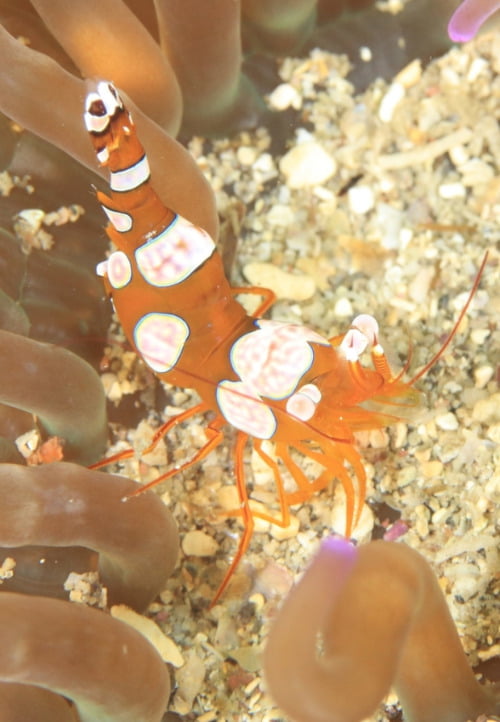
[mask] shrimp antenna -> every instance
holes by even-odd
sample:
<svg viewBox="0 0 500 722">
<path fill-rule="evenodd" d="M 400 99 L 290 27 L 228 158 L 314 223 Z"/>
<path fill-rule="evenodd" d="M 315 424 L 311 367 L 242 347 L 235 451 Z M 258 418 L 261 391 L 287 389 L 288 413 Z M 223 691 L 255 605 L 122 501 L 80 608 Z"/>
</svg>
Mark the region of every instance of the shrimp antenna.
<svg viewBox="0 0 500 722">
<path fill-rule="evenodd" d="M 475 278 L 474 283 L 467 299 L 450 333 L 438 351 L 420 371 L 408 381 L 408 385 L 412 385 L 425 375 L 436 362 L 441 358 L 455 336 L 462 321 L 468 309 L 479 286 L 488 258 L 488 252 L 487 250 Z"/>
</svg>

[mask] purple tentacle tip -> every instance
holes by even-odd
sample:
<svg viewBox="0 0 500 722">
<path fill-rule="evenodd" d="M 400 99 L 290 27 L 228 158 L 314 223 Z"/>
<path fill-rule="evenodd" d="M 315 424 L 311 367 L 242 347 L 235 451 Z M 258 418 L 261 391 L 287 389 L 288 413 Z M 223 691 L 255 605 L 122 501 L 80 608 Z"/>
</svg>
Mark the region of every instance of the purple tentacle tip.
<svg viewBox="0 0 500 722">
<path fill-rule="evenodd" d="M 485 21 L 500 8 L 500 2 L 497 0 L 463 0 L 451 17 L 448 27 L 448 34 L 452 41 L 457 42 L 465 42 L 471 40 L 476 34 Z"/>
<path fill-rule="evenodd" d="M 342 559 L 352 561 L 356 555 L 357 551 L 355 546 L 349 541 L 343 538 L 331 536 L 323 540 L 321 544 L 321 551 Z"/>
</svg>

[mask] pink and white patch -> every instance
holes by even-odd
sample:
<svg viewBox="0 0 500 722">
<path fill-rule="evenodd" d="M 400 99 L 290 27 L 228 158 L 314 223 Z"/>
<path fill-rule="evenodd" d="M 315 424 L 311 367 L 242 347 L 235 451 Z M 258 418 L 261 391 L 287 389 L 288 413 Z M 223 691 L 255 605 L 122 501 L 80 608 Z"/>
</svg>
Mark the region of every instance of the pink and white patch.
<svg viewBox="0 0 500 722">
<path fill-rule="evenodd" d="M 188 277 L 205 261 L 211 256 L 215 248 L 215 244 L 206 232 L 190 223 L 178 215 L 171 224 L 160 234 L 138 248 L 135 253 L 136 261 L 139 269 L 145 280 L 153 286 L 162 287 L 175 285 L 180 283 Z"/>
<path fill-rule="evenodd" d="M 305 421 L 309 420 L 315 413 L 317 405 L 321 399 L 322 395 L 318 387 L 313 384 L 306 384 L 294 394 L 288 398 L 286 405 L 286 409 L 289 414 L 300 420 Z"/>
<path fill-rule="evenodd" d="M 111 209 L 101 204 L 101 206 L 115 230 L 122 233 L 127 232 L 132 228 L 133 222 L 132 217 L 127 213 Z"/>
<path fill-rule="evenodd" d="M 258 320 L 259 329 L 243 336 L 233 345 L 230 356 L 233 369 L 244 383 L 251 385 L 259 395 L 277 400 L 287 398 L 296 388 L 304 374 L 312 365 L 314 358 L 314 352 L 309 342 L 329 345 L 328 341 L 315 332 L 301 326 L 270 321 Z"/>
<path fill-rule="evenodd" d="M 122 288 L 130 282 L 132 275 L 131 263 L 125 253 L 121 251 L 117 251 L 111 254 L 107 262 L 107 274 L 110 284 L 116 289 Z"/>
<path fill-rule="evenodd" d="M 258 396 L 252 387 L 242 382 L 235 382 L 226 380 L 219 384 L 217 390 L 217 401 L 222 414 L 228 422 L 241 431 L 256 438 L 267 439 L 272 437 L 276 429 L 277 423 L 273 412 Z"/>
<path fill-rule="evenodd" d="M 107 260 L 99 262 L 96 266 L 96 275 L 100 277 L 104 277 L 107 276 L 107 272 L 108 262 Z"/>
<path fill-rule="evenodd" d="M 340 350 L 344 355 L 347 361 L 356 362 L 370 344 L 374 350 L 379 348 L 382 353 L 384 352 L 378 343 L 378 337 L 379 329 L 377 321 L 373 316 L 366 314 L 361 314 L 354 319 L 349 330 L 345 334 L 339 347 Z"/>
<path fill-rule="evenodd" d="M 351 324 L 351 328 L 357 329 L 365 335 L 370 345 L 374 346 L 378 343 L 379 327 L 378 323 L 372 315 L 366 314 L 360 314 L 354 318 Z"/>
<path fill-rule="evenodd" d="M 134 331 L 134 340 L 139 352 L 151 369 L 157 373 L 167 372 L 175 366 L 183 350 L 186 341 L 189 335 L 189 327 L 183 319 L 172 314 L 160 313 L 150 313 L 143 317 L 137 324 Z"/>
</svg>

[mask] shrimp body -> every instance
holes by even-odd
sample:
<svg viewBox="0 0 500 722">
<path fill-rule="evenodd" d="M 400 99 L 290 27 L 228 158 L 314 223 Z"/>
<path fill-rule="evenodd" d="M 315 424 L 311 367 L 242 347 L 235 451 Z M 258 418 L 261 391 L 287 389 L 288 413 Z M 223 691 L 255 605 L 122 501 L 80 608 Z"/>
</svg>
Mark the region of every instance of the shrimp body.
<svg viewBox="0 0 500 722">
<path fill-rule="evenodd" d="M 259 318 L 275 299 L 267 288 L 232 289 L 224 275 L 221 258 L 210 235 L 163 205 L 150 183 L 148 162 L 131 118 L 113 84 L 101 80 L 89 93 L 85 104 L 85 120 L 99 163 L 110 169 L 110 196 L 97 192 L 98 199 L 109 220 L 106 232 L 117 249 L 98 268 L 126 335 L 135 350 L 158 377 L 174 385 L 196 389 L 202 401 L 166 423 L 159 433 L 163 434 L 195 414 L 210 411 L 213 417 L 206 427 L 207 442 L 190 460 L 143 487 L 140 492 L 205 458 L 223 439 L 223 428 L 230 423 L 237 431 L 234 452 L 236 482 L 241 506 L 233 513 L 243 518 L 244 532 L 239 547 L 214 599 L 221 595 L 250 541 L 256 516 L 285 527 L 289 525 L 289 505 L 304 502 L 335 478 L 345 489 L 347 501 L 346 535 L 350 535 L 364 502 L 366 477 L 361 458 L 353 443 L 355 431 L 380 428 L 399 420 L 398 406 L 415 406 L 420 398 L 412 383 L 393 376 L 378 337 L 377 321 L 367 314 L 357 317 L 345 334 L 329 340 L 306 327 Z M 243 455 L 248 440 L 274 473 L 280 510 L 279 518 L 252 510 L 246 488 Z M 291 454 L 292 448 L 319 463 L 324 469 L 311 481 Z M 243 291 L 260 295 L 264 299 L 254 315 L 248 315 L 235 296 Z M 285 491 L 281 468 L 287 468 L 296 485 L 296 491 Z M 372 367 L 362 366 L 360 356 L 367 348 L 371 351 Z M 274 443 L 275 453 L 272 458 L 262 446 L 265 439 Z M 364 402 L 377 405 L 371 411 Z"/>
</svg>

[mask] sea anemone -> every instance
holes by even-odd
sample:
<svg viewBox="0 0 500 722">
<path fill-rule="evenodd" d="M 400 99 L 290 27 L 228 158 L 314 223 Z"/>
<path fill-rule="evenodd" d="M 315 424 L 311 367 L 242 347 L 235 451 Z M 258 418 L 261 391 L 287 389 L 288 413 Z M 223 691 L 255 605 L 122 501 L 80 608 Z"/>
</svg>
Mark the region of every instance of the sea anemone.
<svg viewBox="0 0 500 722">
<path fill-rule="evenodd" d="M 24 591 L 23 584 L 32 592 L 35 581 L 30 589 L 30 576 L 35 579 L 39 594 L 50 595 L 50 587 L 56 585 L 50 578 L 51 570 L 47 569 L 47 591 L 44 584 L 41 546 L 57 551 L 58 561 L 53 564 L 73 572 L 72 555 L 81 564 L 80 557 L 76 548 L 90 550 L 88 561 L 92 569 L 98 569 L 100 581 L 107 588 L 109 604 L 124 603 L 142 612 L 161 589 L 174 568 L 177 557 L 178 539 L 176 526 L 170 513 L 156 494 L 143 494 L 132 502 L 123 503 L 122 498 L 136 489 L 136 484 L 126 478 L 88 470 L 73 464 L 59 462 L 35 467 L 0 463 L 0 485 L 6 500 L 0 512 L 0 546 L 14 557 L 16 548 L 38 547 L 38 551 L 24 558 L 22 581 L 15 573 L 12 579 L 16 590 Z M 65 578 L 60 581 L 61 592 Z"/>
<path fill-rule="evenodd" d="M 0 158 L 2 163 L 0 217 L 0 328 L 64 347 L 84 358 L 97 368 L 102 357 L 102 348 L 108 331 L 111 312 L 95 273 L 95 265 L 103 257 L 102 214 L 88 193 L 94 176 L 64 153 L 28 132 L 18 133 L 5 118 L 0 118 Z"/>
<path fill-rule="evenodd" d="M 65 458 L 84 464 L 91 463 L 100 457 L 106 447 L 107 427 L 105 397 L 100 378 L 90 365 L 71 352 L 53 345 L 38 342 L 18 334 L 0 330 L 0 343 L 3 351 L 0 357 L 0 404 L 26 413 L 30 416 L 35 414 L 41 428 L 47 435 L 61 437 L 65 446 Z"/>
<path fill-rule="evenodd" d="M 478 683 L 468 663 L 441 590 L 427 562 L 415 551 L 403 544 L 379 541 L 356 548 L 345 540 L 326 539 L 302 578 L 285 601 L 271 629 L 265 653 L 265 674 L 270 691 L 280 706 L 295 722 L 359 722 L 373 712 L 392 685 L 399 697 L 407 722 L 467 722 L 484 713 L 493 714 L 500 712 L 500 697 Z"/>
<path fill-rule="evenodd" d="M 2 12 L 3 26 L 0 30 L 0 109 L 9 117 L 59 147 L 94 171 L 94 160 L 80 118 L 85 89 L 85 77 L 109 78 L 117 85 L 132 113 L 150 160 L 155 187 L 164 203 L 217 238 L 218 223 L 213 193 L 193 158 L 175 138 L 182 124 L 182 136 L 220 132 L 227 134 L 256 124 L 266 111 L 262 98 L 242 69 L 244 55 L 241 35 L 247 44 L 285 53 L 300 46 L 306 51 L 313 47 L 332 47 L 358 63 L 360 46 L 373 48 L 374 63 L 360 63 L 364 85 L 376 76 L 390 77 L 418 52 L 430 57 L 446 49 L 434 40 L 424 50 L 420 42 L 432 34 L 419 32 L 418 9 L 413 2 L 397 17 L 375 10 L 373 0 L 335 0 L 318 3 L 314 0 L 275 0 L 268 2 L 261 0 L 215 0 L 200 5 L 196 0 L 139 3 L 108 0 L 68 4 L 61 0 L 32 0 L 39 17 L 27 6 L 20 21 L 12 9 Z M 411 55 L 401 51 L 398 37 L 404 36 Z M 30 47 L 15 39 L 17 35 L 29 37 Z M 255 75 L 264 76 L 268 71 L 259 67 Z"/>
<path fill-rule="evenodd" d="M 72 722 L 97 719 L 159 722 L 166 707 L 169 693 L 168 675 L 164 662 L 148 642 L 128 626 L 103 612 L 46 597 L 68 597 L 64 584 L 70 572 L 91 573 L 96 588 L 106 587 L 108 604 L 124 603 L 141 612 L 159 592 L 176 563 L 179 537 L 173 517 L 157 495 L 147 493 L 128 505 L 121 500 L 137 487 L 127 479 L 86 469 L 73 463 L 62 462 L 31 466 L 9 463 L 0 463 L 0 487 L 4 501 L 0 510 L 0 549 L 3 554 L 0 622 L 5 632 L 0 659 L 0 718 L 16 720 L 32 717 L 34 709 L 39 722 Z M 67 350 L 0 330 L 0 390 L 2 431 L 5 435 L 0 446 L 3 459 L 15 457 L 11 436 L 35 418 L 42 434 L 56 434 L 67 442 L 62 447 L 69 457 L 87 464 L 101 454 L 106 438 L 104 396 L 98 375 L 87 363 Z M 144 687 L 151 684 L 155 687 L 144 694 Z M 73 709 L 63 697 L 73 700 Z"/>
<path fill-rule="evenodd" d="M 143 26 L 120 0 L 107 0 L 103 3 L 94 2 L 92 12 L 87 4 L 44 3 L 40 0 L 35 6 L 73 57 L 76 64 L 80 63 L 82 75 L 116 76 L 125 94 L 143 89 L 138 98 L 145 111 L 127 97 L 127 103 L 131 109 L 149 155 L 158 193 L 166 203 L 216 235 L 218 224 L 213 194 L 191 155 L 174 138 L 179 126 L 175 116 L 179 113 L 180 98 L 175 82 L 170 82 L 169 68 L 154 41 L 140 43 L 141 55 L 135 50 L 137 38 L 147 34 Z M 22 126 L 61 148 L 88 168 L 95 169 L 95 162 L 81 117 L 84 98 L 86 94 L 85 81 L 69 71 L 48 55 L 24 45 L 1 26 L 0 31 L 0 85 L 2 89 L 1 110 Z M 160 77 L 157 84 L 149 81 L 153 70 Z M 85 22 L 78 25 L 79 9 L 85 14 Z M 94 42 L 98 31 L 101 43 Z M 168 92 L 160 92 L 158 82 Z M 166 124 L 166 131 L 156 121 Z M 102 47 L 102 55 L 95 51 Z M 118 74 L 120 66 L 124 72 Z"/>
<path fill-rule="evenodd" d="M 2 720 L 14 722 L 31 719 L 41 722 L 145 722 L 160 722 L 166 707 L 170 690 L 168 674 L 163 661 L 151 645 L 137 632 L 122 622 L 94 609 L 53 599 L 2 592 L 0 596 L 0 623 L 4 632 L 0 656 L 0 712 Z"/>
<path fill-rule="evenodd" d="M 500 3 L 496 0 L 463 0 L 453 14 L 448 26 L 449 37 L 455 42 L 465 42 L 471 40 L 490 16 L 500 9 Z"/>
</svg>

